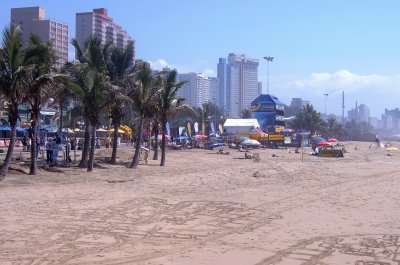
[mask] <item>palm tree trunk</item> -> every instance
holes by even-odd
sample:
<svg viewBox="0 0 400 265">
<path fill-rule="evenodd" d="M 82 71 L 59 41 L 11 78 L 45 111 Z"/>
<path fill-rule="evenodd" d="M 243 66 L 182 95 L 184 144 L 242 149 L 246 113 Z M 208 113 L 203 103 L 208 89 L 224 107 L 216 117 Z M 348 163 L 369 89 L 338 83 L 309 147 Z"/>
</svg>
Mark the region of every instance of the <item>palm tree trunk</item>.
<svg viewBox="0 0 400 265">
<path fill-rule="evenodd" d="M 7 173 L 11 163 L 12 153 L 13 155 L 14 146 L 16 135 L 16 130 L 17 118 L 10 120 L 11 131 L 10 132 L 10 142 L 8 147 L 6 156 L 3 164 L 0 169 L 0 181 L 4 180 L 5 177 Z M 17 113 L 12 116 L 17 117 Z"/>
<path fill-rule="evenodd" d="M 158 139 L 159 131 L 158 123 L 156 122 L 155 121 L 154 132 L 154 138 L 155 136 L 154 151 L 153 160 L 158 160 L 158 141 L 159 143 Z"/>
<path fill-rule="evenodd" d="M 90 133 L 89 128 L 90 130 L 90 125 L 88 119 L 86 119 L 85 122 L 84 139 L 84 143 L 83 147 L 81 160 L 79 164 L 79 167 L 84 168 L 86 168 L 88 164 L 88 159 L 90 143 Z"/>
<path fill-rule="evenodd" d="M 30 164 L 30 170 L 29 175 L 36 175 L 37 173 L 37 161 L 36 157 L 37 147 L 37 136 L 36 138 L 37 130 L 37 123 L 38 117 L 37 113 L 34 113 L 32 116 L 31 129 L 31 136 L 30 134 L 31 142 L 31 146 L 30 155 L 31 159 Z"/>
<path fill-rule="evenodd" d="M 90 142 L 90 150 L 88 164 L 87 171 L 89 172 L 93 170 L 94 160 L 94 156 L 96 140 L 96 125 L 92 125 L 91 139 Z"/>
<path fill-rule="evenodd" d="M 117 149 L 118 145 L 118 131 L 120 124 L 119 124 L 114 120 L 113 124 L 114 124 L 113 138 L 112 149 L 112 154 L 110 163 L 112 164 L 116 164 Z"/>
<path fill-rule="evenodd" d="M 166 117 L 162 117 L 162 134 L 161 153 L 161 159 L 160 166 L 165 166 L 166 156 L 166 141 L 165 137 L 166 133 L 166 129 L 167 117 L 165 116 Z"/>
<path fill-rule="evenodd" d="M 137 138 L 135 147 L 135 151 L 132 162 L 131 161 L 130 168 L 137 168 L 138 164 L 139 164 L 141 144 L 142 140 L 143 122 L 144 119 L 143 116 L 139 119 L 139 126 Z"/>
</svg>

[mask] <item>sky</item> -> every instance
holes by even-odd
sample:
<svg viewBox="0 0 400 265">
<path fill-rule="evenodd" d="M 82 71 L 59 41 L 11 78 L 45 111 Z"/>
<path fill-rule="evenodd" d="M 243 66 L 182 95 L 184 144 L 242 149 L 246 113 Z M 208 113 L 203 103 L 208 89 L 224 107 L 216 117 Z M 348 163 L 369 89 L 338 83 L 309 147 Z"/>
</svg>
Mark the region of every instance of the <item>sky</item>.
<svg viewBox="0 0 400 265">
<path fill-rule="evenodd" d="M 379 118 L 386 108 L 391 109 L 400 107 L 400 17 L 398 13 L 400 9 L 400 0 L 338 0 L 332 1 L 310 0 L 282 0 L 278 1 L 266 0 L 167 0 L 84 0 L 54 1 L 0 0 L 0 26 L 2 30 L 10 21 L 10 8 L 17 7 L 40 6 L 45 8 L 47 18 L 57 20 L 69 24 L 70 38 L 75 37 L 75 12 L 90 12 L 94 8 L 107 8 L 109 14 L 117 24 L 123 27 L 136 42 L 136 58 L 149 61 L 153 69 L 160 69 L 165 66 L 177 69 L 180 73 L 195 72 L 213 76 L 217 75 L 218 58 L 225 58 L 232 52 L 245 54 L 249 57 L 259 59 L 259 81 L 263 82 L 263 93 L 267 93 L 267 61 L 262 58 L 270 55 L 275 58 L 269 65 L 269 93 L 275 95 L 284 103 L 290 105 L 291 99 L 299 97 L 309 101 L 318 111 L 342 115 L 342 91 L 345 95 L 345 114 L 357 104 L 366 104 L 371 110 L 371 116 Z M 73 50 L 70 46 L 70 58 L 73 58 Z"/>
</svg>

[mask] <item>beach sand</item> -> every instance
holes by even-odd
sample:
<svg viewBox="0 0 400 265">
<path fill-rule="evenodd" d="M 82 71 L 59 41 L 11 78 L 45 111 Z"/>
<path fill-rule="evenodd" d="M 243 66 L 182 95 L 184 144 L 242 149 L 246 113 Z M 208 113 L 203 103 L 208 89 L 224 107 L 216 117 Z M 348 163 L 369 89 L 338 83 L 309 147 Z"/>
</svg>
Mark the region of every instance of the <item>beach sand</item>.
<svg viewBox="0 0 400 265">
<path fill-rule="evenodd" d="M 259 153 L 260 163 L 244 158 L 244 153 L 225 148 L 231 155 L 219 155 L 216 150 L 168 150 L 166 167 L 159 167 L 159 161 L 150 160 L 146 166 L 142 160 L 137 170 L 126 168 L 133 156 L 133 147 L 124 147 L 119 150 L 119 165 L 110 165 L 100 159 L 111 153 L 101 149 L 96 156 L 100 158 L 92 174 L 75 167 L 56 167 L 39 170 L 37 177 L 20 173 L 29 169 L 14 163 L 11 172 L 0 185 L 0 264 L 126 264 L 167 265 L 171 264 L 306 265 L 346 265 L 400 265 L 400 152 L 376 149 L 375 144 L 356 142 L 344 142 L 348 153 L 342 158 L 326 158 L 304 155 L 304 161 L 293 150 L 251 150 L 250 154 Z"/>
</svg>

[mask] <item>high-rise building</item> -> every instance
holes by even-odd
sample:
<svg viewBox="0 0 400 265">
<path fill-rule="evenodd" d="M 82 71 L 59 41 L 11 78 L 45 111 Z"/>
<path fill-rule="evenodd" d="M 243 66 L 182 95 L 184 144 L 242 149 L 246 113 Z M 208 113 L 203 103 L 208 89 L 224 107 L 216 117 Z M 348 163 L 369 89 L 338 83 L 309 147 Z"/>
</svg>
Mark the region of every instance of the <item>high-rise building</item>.
<svg viewBox="0 0 400 265">
<path fill-rule="evenodd" d="M 369 123 L 370 121 L 370 109 L 364 104 L 360 104 L 359 107 L 356 101 L 356 104 L 355 109 L 350 109 L 352 110 L 348 111 L 348 118 L 357 122 L 358 123 L 365 122 Z"/>
<path fill-rule="evenodd" d="M 218 100 L 219 98 L 218 105 L 221 107 L 223 107 L 225 112 L 227 112 L 227 84 L 226 80 L 227 76 L 227 66 L 226 59 L 224 58 L 219 58 L 219 61 L 217 67 L 217 77 L 219 81 L 219 95 Z"/>
<path fill-rule="evenodd" d="M 262 93 L 262 82 L 258 82 L 258 95 L 261 95 Z"/>
<path fill-rule="evenodd" d="M 69 40 L 68 29 L 68 25 L 65 23 L 57 21 L 50 19 L 45 19 L 45 9 L 41 7 L 25 7 L 21 8 L 11 8 L 11 24 L 17 25 L 21 27 L 22 33 L 22 39 L 25 43 L 29 38 L 31 34 L 36 35 L 40 37 L 42 41 L 46 42 L 50 41 L 53 45 L 53 47 L 60 59 L 56 61 L 56 66 L 60 66 L 68 61 L 68 44 Z"/>
<path fill-rule="evenodd" d="M 290 107 L 296 109 L 302 110 L 303 108 L 304 107 L 310 104 L 310 101 L 304 100 L 301 98 L 292 98 L 292 99 Z"/>
<path fill-rule="evenodd" d="M 370 123 L 370 109 L 365 104 L 361 104 L 358 108 L 358 121 L 359 123 L 364 122 Z"/>
<path fill-rule="evenodd" d="M 256 59 L 252 59 L 243 54 L 230 53 L 228 56 L 227 70 L 226 74 L 227 90 L 227 110 L 229 111 L 228 115 L 234 117 L 240 117 L 243 109 L 250 109 L 251 102 L 259 95 L 258 82 L 258 69 L 259 61 Z"/>
<path fill-rule="evenodd" d="M 113 22 L 112 18 L 108 16 L 108 11 L 104 8 L 99 8 L 97 9 L 93 9 L 93 12 L 76 13 L 76 38 L 79 46 L 83 49 L 85 42 L 91 37 L 89 36 L 94 36 L 101 40 L 102 44 L 106 43 L 111 42 L 117 47 L 122 49 L 126 47 L 129 42 L 131 42 L 134 44 L 134 40 L 128 35 L 126 31 L 122 29 L 122 27 Z M 133 54 L 135 54 L 135 44 L 133 46 Z"/>
<path fill-rule="evenodd" d="M 219 83 L 219 79 L 216 77 L 208 77 L 209 83 L 209 95 L 210 93 L 209 99 L 211 102 L 217 105 L 221 108 L 223 108 L 224 107 L 220 105 Z"/>
<path fill-rule="evenodd" d="M 179 81 L 187 81 L 178 91 L 177 96 L 179 98 L 186 98 L 184 103 L 194 107 L 201 107 L 203 103 L 210 102 L 210 79 L 202 74 L 192 73 L 188 73 L 186 74 L 178 74 Z"/>
</svg>

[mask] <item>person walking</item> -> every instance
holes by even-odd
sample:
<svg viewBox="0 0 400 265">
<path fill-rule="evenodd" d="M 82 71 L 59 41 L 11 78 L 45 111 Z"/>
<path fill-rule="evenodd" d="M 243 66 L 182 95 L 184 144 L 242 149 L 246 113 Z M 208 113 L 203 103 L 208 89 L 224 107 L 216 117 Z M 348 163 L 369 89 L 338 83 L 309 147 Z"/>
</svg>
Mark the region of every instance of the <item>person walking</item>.
<svg viewBox="0 0 400 265">
<path fill-rule="evenodd" d="M 53 160 L 53 145 L 54 143 L 52 138 L 48 138 L 45 144 L 46 154 L 46 162 L 49 164 L 51 164 Z"/>
<path fill-rule="evenodd" d="M 56 141 L 53 145 L 53 165 L 58 165 L 59 159 L 59 154 L 62 149 L 61 141 L 61 137 L 57 137 L 56 140 Z"/>
<path fill-rule="evenodd" d="M 66 139 L 66 143 L 65 147 L 66 151 L 66 161 L 67 163 L 71 163 L 72 161 L 70 157 L 71 145 L 71 143 L 69 139 Z"/>
</svg>

